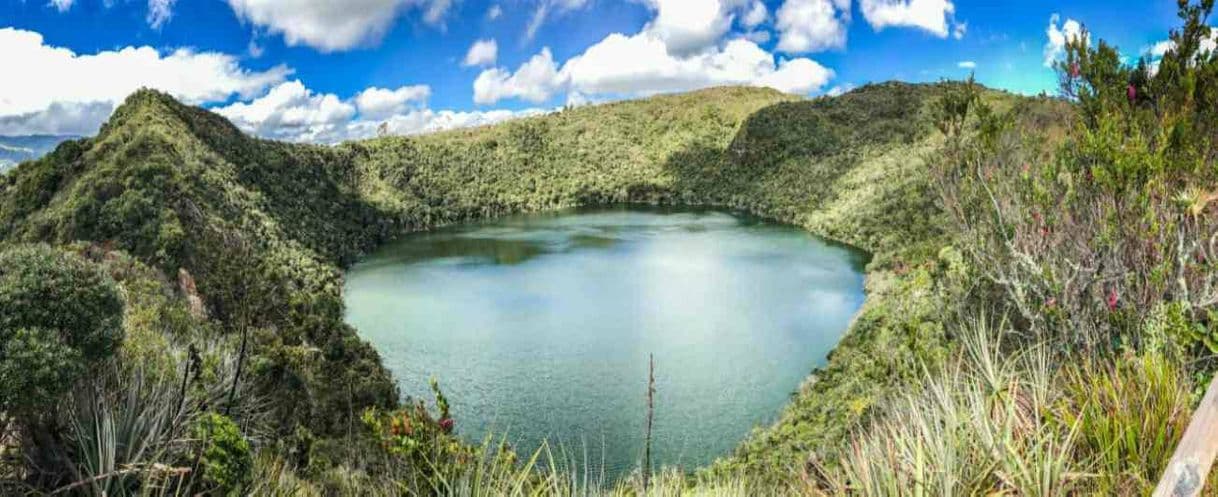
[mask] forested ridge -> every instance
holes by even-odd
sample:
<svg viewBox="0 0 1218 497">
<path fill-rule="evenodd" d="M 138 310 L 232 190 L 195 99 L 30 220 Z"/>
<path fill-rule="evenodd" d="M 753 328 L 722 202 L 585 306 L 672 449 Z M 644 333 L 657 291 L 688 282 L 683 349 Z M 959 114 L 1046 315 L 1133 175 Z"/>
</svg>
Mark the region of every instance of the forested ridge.
<svg viewBox="0 0 1218 497">
<path fill-rule="evenodd" d="M 1181 9 L 1184 28 L 1172 34 L 1177 46 L 1155 68 L 1125 64 L 1108 45 L 1068 47 L 1061 97 L 1022 97 L 965 83 L 868 85 L 840 96 L 803 99 L 764 89 L 729 87 L 568 109 L 491 126 L 410 137 L 391 136 L 330 146 L 281 143 L 246 136 L 224 118 L 149 89 L 133 93 L 94 137 L 65 142 L 50 154 L 0 176 L 0 407 L 5 425 L 1 491 L 26 493 L 274 495 L 640 493 L 638 474 L 623 482 L 594 482 L 563 471 L 561 456 L 516 454 L 492 440 L 478 447 L 460 441 L 438 378 L 432 405 L 401 397 L 377 353 L 343 322 L 342 270 L 376 246 L 403 233 L 513 213 L 618 203 L 712 205 L 766 216 L 869 251 L 866 302 L 825 367 L 812 374 L 780 414 L 711 467 L 660 470 L 658 492 L 890 494 L 916 487 L 948 494 L 1049 490 L 1140 493 L 1157 476 L 1210 369 L 1197 359 L 1212 349 L 1213 257 L 1200 242 L 1211 235 L 1215 57 L 1197 51 L 1210 3 Z"/>
</svg>

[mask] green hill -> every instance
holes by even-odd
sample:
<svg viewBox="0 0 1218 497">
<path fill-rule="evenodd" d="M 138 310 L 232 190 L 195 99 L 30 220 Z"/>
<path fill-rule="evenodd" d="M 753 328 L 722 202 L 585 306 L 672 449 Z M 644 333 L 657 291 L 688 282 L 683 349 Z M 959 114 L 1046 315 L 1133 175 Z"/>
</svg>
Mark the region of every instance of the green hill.
<svg viewBox="0 0 1218 497">
<path fill-rule="evenodd" d="M 368 407 L 393 408 L 399 401 L 395 385 L 376 354 L 342 319 L 341 269 L 383 241 L 409 231 L 506 214 L 582 205 L 631 202 L 713 205 L 741 209 L 794 224 L 873 252 L 866 305 L 825 369 L 798 394 L 774 426 L 761 429 L 713 470 L 780 474 L 800 465 L 806 451 L 834 447 L 889 388 L 917 375 L 920 362 L 941 356 L 945 340 L 934 300 L 935 255 L 945 242 L 944 222 L 926 165 L 945 145 L 935 126 L 934 106 L 954 85 L 885 84 L 867 86 L 838 97 L 803 100 L 766 89 L 722 88 L 572 109 L 491 126 L 413 137 L 388 137 L 328 147 L 281 143 L 248 137 L 217 115 L 148 90 L 131 95 L 95 137 L 66 142 L 41 160 L 24 163 L 0 179 L 0 240 L 7 242 L 87 243 L 104 252 L 120 250 L 151 270 L 160 287 L 137 290 L 171 295 L 182 305 L 195 294 L 177 281 L 183 273 L 193 278 L 208 317 L 196 312 L 194 328 L 216 328 L 230 357 L 243 331 L 252 330 L 251 389 L 267 411 L 259 418 L 263 449 L 283 453 L 302 466 L 340 460 L 357 415 Z M 989 91 L 983 98 L 999 109 L 1045 104 Z M 184 345 L 196 339 L 179 333 L 171 340 Z"/>
</svg>

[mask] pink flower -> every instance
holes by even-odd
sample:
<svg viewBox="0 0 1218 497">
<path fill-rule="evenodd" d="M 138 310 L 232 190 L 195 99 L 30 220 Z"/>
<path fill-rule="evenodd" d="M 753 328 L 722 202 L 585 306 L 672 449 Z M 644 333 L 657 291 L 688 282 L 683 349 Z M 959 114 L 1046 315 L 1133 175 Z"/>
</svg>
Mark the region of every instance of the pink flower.
<svg viewBox="0 0 1218 497">
<path fill-rule="evenodd" d="M 1137 95 L 1137 90 L 1133 84 L 1129 84 L 1127 87 L 1127 97 L 1131 104 L 1135 102 Z"/>
<path fill-rule="evenodd" d="M 1070 67 L 1070 76 L 1075 78 L 1079 77 L 1080 73 L 1080 68 L 1078 64 L 1079 63 L 1072 63 Z"/>
<path fill-rule="evenodd" d="M 1109 292 L 1107 299 L 1107 304 L 1109 311 L 1115 311 L 1117 307 L 1119 297 L 1117 291 L 1114 286 Z"/>
<path fill-rule="evenodd" d="M 454 420 L 451 418 L 444 418 L 439 421 L 439 425 L 441 429 L 444 433 L 452 433 L 454 426 Z"/>
<path fill-rule="evenodd" d="M 1054 308 L 1056 305 L 1056 300 L 1054 297 L 1050 297 L 1045 303 L 1046 308 Z"/>
</svg>

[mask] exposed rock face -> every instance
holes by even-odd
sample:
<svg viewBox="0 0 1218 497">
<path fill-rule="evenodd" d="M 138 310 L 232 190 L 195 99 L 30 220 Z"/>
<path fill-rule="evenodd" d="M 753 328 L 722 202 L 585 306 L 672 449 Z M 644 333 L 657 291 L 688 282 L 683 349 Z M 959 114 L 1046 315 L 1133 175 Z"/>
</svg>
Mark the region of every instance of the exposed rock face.
<svg viewBox="0 0 1218 497">
<path fill-rule="evenodd" d="M 187 300 L 192 316 L 203 321 L 207 318 L 207 311 L 202 298 L 197 291 L 195 280 L 185 268 L 180 268 L 178 275 L 178 285 L 180 290 Z"/>
</svg>

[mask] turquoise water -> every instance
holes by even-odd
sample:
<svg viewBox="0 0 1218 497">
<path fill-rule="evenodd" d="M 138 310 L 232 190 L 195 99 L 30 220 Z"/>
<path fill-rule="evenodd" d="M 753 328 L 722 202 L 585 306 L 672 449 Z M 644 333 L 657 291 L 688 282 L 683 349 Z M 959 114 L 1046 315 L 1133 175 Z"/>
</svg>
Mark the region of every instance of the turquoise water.
<svg viewBox="0 0 1218 497">
<path fill-rule="evenodd" d="M 653 208 L 632 206 L 512 217 L 407 236 L 385 246 L 352 268 L 346 276 L 347 321 L 378 349 L 406 395 L 431 400 L 427 379 L 435 375 L 451 402 L 458 433 L 476 443 L 489 433 L 506 437 L 520 451 L 530 451 L 546 438 L 614 479 L 638 467 L 643 443 L 648 354 L 655 354 L 657 386 L 652 459 L 660 464 L 694 467 L 729 453 L 754 426 L 771 422 L 810 371 L 823 363 L 863 301 L 863 253 L 824 241 L 796 228 L 715 210 Z"/>
</svg>

